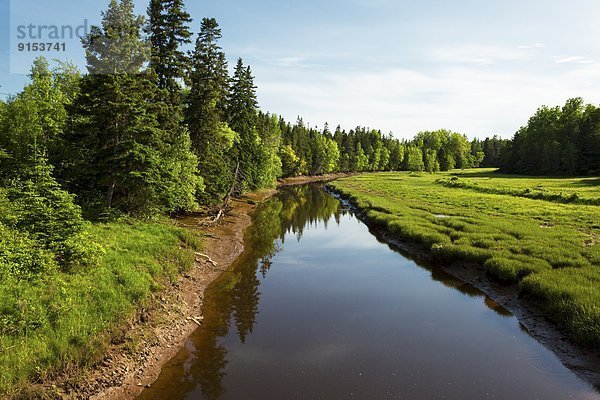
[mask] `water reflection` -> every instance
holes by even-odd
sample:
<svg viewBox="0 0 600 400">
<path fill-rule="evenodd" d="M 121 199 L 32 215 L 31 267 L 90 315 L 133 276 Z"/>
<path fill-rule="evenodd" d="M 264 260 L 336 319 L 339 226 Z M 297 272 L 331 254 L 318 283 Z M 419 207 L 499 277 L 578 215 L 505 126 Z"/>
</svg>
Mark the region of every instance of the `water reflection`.
<svg viewBox="0 0 600 400">
<path fill-rule="evenodd" d="M 384 238 L 385 233 L 376 228 L 370 228 L 369 230 L 372 235 L 376 237 L 379 242 L 383 244 L 388 245 L 391 250 L 401 254 L 406 258 L 417 262 L 420 267 L 430 271 L 432 280 L 440 283 L 446 287 L 454 289 L 467 296 L 474 298 L 482 298 L 486 306 L 500 316 L 508 318 L 514 316 L 511 312 L 501 305 L 497 303 L 479 289 L 469 283 L 464 282 L 456 278 L 438 266 L 434 266 L 424 259 L 416 259 L 401 248 L 393 244 L 388 243 Z"/>
<path fill-rule="evenodd" d="M 203 325 L 164 369 L 158 381 L 140 396 L 140 400 L 183 399 L 265 398 L 264 385 L 268 383 L 267 397 L 330 398 L 387 398 L 391 394 L 405 394 L 404 398 L 482 398 L 462 393 L 469 388 L 475 394 L 487 393 L 488 389 L 481 381 L 506 391 L 504 374 L 514 371 L 526 388 L 515 389 L 513 398 L 544 398 L 534 391 L 548 384 L 541 376 L 531 376 L 527 364 L 514 363 L 513 354 L 540 354 L 536 341 L 522 342 L 514 336 L 520 329 L 512 324 L 511 313 L 471 285 L 463 283 L 438 268 L 424 265 L 425 271 L 381 246 L 337 199 L 324 193 L 320 185 L 287 188 L 260 207 L 246 235 L 246 250 L 229 270 L 221 275 L 205 293 Z M 566 372 L 548 351 L 527 361 L 540 370 Z M 581 387 L 571 378 L 559 394 L 574 388 L 588 394 L 585 384 Z M 325 232 L 327 223 L 341 224 L 340 229 Z M 453 387 L 440 378 L 450 370 Z M 351 385 L 362 391 L 362 397 L 349 389 Z M 260 324 L 256 324 L 259 310 L 264 310 Z M 371 370 L 372 381 L 362 372 Z M 261 284 L 265 295 L 261 303 Z M 553 393 L 556 389 L 548 387 L 546 392 Z M 278 268 L 271 269 L 275 260 Z"/>
<path fill-rule="evenodd" d="M 189 339 L 185 347 L 168 365 L 153 389 L 142 394 L 138 399 L 184 399 L 188 394 L 200 391 L 205 399 L 212 400 L 220 399 L 224 393 L 223 380 L 227 363 L 227 348 L 220 343 L 219 339 L 228 335 L 233 326 L 241 343 L 245 343 L 247 337 L 252 333 L 255 323 L 261 294 L 259 290 L 260 281 L 256 271 L 265 279 L 272 264 L 272 257 L 281 250 L 285 243 L 285 237 L 291 232 L 299 242 L 306 228 L 322 223 L 326 224 L 332 219 L 338 223 L 341 216 L 348 213 L 335 198 L 323 194 L 322 185 L 305 185 L 284 189 L 279 195 L 260 205 L 254 217 L 253 225 L 247 229 L 245 240 L 246 246 L 252 251 L 245 251 L 229 270 L 222 274 L 205 293 L 204 316 L 203 326 Z M 173 381 L 179 377 L 177 385 L 165 387 L 164 383 Z"/>
</svg>

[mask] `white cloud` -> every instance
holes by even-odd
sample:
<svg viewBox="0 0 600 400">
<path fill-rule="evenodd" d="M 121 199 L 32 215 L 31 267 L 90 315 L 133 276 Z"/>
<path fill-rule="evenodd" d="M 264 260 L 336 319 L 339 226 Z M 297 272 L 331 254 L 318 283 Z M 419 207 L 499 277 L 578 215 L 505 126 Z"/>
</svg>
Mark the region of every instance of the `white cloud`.
<svg viewBox="0 0 600 400">
<path fill-rule="evenodd" d="M 531 58 L 530 52 L 524 51 L 533 47 L 525 47 L 521 46 L 516 48 L 497 46 L 469 45 L 457 46 L 434 49 L 429 52 L 431 57 L 434 61 L 446 63 L 462 63 L 480 65 L 485 66 L 494 65 L 500 62 L 509 61 L 527 60 Z"/>
<path fill-rule="evenodd" d="M 482 68 L 472 65 L 444 66 L 431 71 L 382 66 L 377 70 L 371 72 L 343 70 L 333 73 L 328 71 L 291 69 L 285 73 L 267 68 L 256 71 L 261 105 L 264 109 L 280 114 L 293 121 L 301 109 L 305 120 L 321 126 L 326 121 L 332 124 L 342 123 L 344 128 L 350 129 L 358 125 L 381 129 L 385 132 L 393 131 L 397 137 L 410 137 L 418 131 L 445 128 L 480 137 L 497 133 L 509 138 L 542 104 L 553 105 L 563 104 L 570 97 L 582 96 L 587 102 L 600 103 L 600 67 L 596 64 L 576 64 L 577 66 L 566 71 L 559 69 L 547 74 L 540 74 L 536 68 L 513 70 L 498 67 Z"/>
<path fill-rule="evenodd" d="M 555 62 L 559 64 L 569 63 L 584 64 L 590 64 L 595 62 L 595 61 L 586 57 L 578 56 L 559 56 L 561 57 L 556 57 Z"/>
<path fill-rule="evenodd" d="M 546 47 L 544 43 L 532 43 L 534 44 L 530 44 L 518 46 L 518 49 L 530 50 L 531 49 L 542 49 Z"/>
</svg>

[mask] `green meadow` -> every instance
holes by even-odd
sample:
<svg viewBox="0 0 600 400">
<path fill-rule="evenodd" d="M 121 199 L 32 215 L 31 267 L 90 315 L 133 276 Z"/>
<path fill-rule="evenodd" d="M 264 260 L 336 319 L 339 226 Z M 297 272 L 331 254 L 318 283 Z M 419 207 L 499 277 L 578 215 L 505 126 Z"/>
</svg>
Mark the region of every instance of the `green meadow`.
<svg viewBox="0 0 600 400">
<path fill-rule="evenodd" d="M 332 188 L 346 196 L 363 211 L 368 221 L 382 227 L 399 239 L 420 246 L 438 262 L 449 264 L 460 262 L 484 266 L 488 274 L 500 283 L 518 284 L 521 295 L 536 301 L 550 319 L 566 331 L 574 341 L 585 346 L 600 349 L 600 206 L 600 178 L 558 178 L 530 177 L 498 174 L 493 169 L 479 169 L 433 174 L 396 173 L 380 173 L 345 178 L 330 184 Z"/>
<path fill-rule="evenodd" d="M 32 388 L 29 384 L 65 371 L 73 372 L 102 360 L 110 343 L 119 343 L 140 309 L 149 304 L 154 294 L 177 279 L 181 272 L 194 266 L 195 250 L 199 249 L 199 238 L 196 233 L 176 227 L 170 223 L 115 222 L 107 224 L 87 224 L 84 234 L 92 259 L 89 266 L 64 273 L 60 268 L 50 267 L 43 273 L 23 279 L 6 273 L 1 276 L 0 299 L 0 393 L 37 399 L 42 393 L 27 393 Z"/>
</svg>

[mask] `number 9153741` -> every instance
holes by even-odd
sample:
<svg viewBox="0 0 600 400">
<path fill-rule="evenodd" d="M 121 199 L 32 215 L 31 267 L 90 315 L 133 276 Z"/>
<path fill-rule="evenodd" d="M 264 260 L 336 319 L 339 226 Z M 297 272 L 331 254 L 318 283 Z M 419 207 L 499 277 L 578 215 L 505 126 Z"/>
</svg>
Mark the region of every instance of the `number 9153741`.
<svg viewBox="0 0 600 400">
<path fill-rule="evenodd" d="M 29 52 L 55 52 L 66 51 L 66 43 L 62 42 L 20 42 L 17 46 L 18 51 L 22 52 L 26 51 Z"/>
</svg>

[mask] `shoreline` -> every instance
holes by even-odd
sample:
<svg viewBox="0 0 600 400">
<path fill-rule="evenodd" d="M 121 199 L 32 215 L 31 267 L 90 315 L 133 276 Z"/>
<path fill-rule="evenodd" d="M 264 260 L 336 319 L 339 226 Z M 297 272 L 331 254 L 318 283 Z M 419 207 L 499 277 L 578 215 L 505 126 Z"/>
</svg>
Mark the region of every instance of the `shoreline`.
<svg viewBox="0 0 600 400">
<path fill-rule="evenodd" d="M 193 268 L 179 279 L 176 284 L 160 292 L 150 308 L 141 312 L 145 316 L 129 327 L 129 341 L 111 347 L 104 360 L 81 376 L 75 379 L 67 377 L 44 385 L 59 391 L 57 398 L 68 399 L 123 400 L 135 398 L 144 388 L 151 387 L 161 373 L 163 367 L 179 350 L 202 322 L 201 312 L 204 292 L 238 257 L 245 250 L 244 235 L 246 230 L 252 223 L 252 217 L 258 205 L 277 193 L 277 188 L 251 193 L 233 202 L 233 212 L 219 225 L 202 229 L 205 234 L 203 242 L 203 253 L 209 256 L 217 265 L 213 265 L 203 257 L 198 257 Z M 462 264 L 439 265 L 419 246 L 401 242 L 367 220 L 358 207 L 350 203 L 358 218 L 367 225 L 375 238 L 428 267 L 438 268 L 464 284 L 472 285 L 515 316 L 523 328 L 537 340 L 556 354 L 560 361 L 575 374 L 590 384 L 600 387 L 600 357 L 592 352 L 574 344 L 532 304 L 519 297 L 517 285 L 503 285 L 489 278 L 482 266 Z M 277 187 L 330 181 L 357 174 L 331 174 L 322 176 L 290 178 L 278 181 Z M 329 189 L 327 190 L 349 204 L 344 197 Z M 130 347 L 132 340 L 135 344 L 133 352 Z"/>
<path fill-rule="evenodd" d="M 32 384 L 30 393 L 37 399 L 36 393 L 43 393 L 43 398 L 56 399 L 127 400 L 137 397 L 145 387 L 149 387 L 156 381 L 163 367 L 184 345 L 189 336 L 202 324 L 202 308 L 205 290 L 233 263 L 244 250 L 244 237 L 246 229 L 252 224 L 253 214 L 259 205 L 278 192 L 275 188 L 250 193 L 232 202 L 232 211 L 219 224 L 209 227 L 197 227 L 203 232 L 202 255 L 198 252 L 194 265 L 186 272 L 179 275 L 177 282 L 158 291 L 150 302 L 140 309 L 134 319 L 116 324 L 113 329 L 123 338 L 117 343 L 112 343 L 100 361 L 91 366 L 72 370 L 66 368 L 64 372 L 53 378 Z M 201 218 L 189 217 L 195 219 L 195 223 L 199 223 Z M 187 229 L 197 229 L 186 224 Z"/>
<path fill-rule="evenodd" d="M 333 173 L 317 176 L 303 176 L 286 178 L 278 180 L 277 187 L 302 185 L 312 183 L 325 183 L 333 181 L 342 178 L 354 176 L 360 173 Z"/>
<path fill-rule="evenodd" d="M 563 331 L 545 316 L 533 301 L 520 296 L 518 284 L 505 285 L 492 279 L 486 272 L 482 265 L 455 262 L 443 265 L 435 261 L 432 256 L 418 244 L 405 243 L 395 238 L 382 227 L 376 225 L 364 216 L 364 211 L 355 204 L 343 193 L 337 191 L 333 188 L 327 187 L 327 191 L 339 199 L 353 210 L 358 219 L 366 225 L 370 231 L 378 240 L 429 270 L 436 268 L 446 273 L 464 285 L 470 285 L 477 289 L 496 303 L 507 310 L 516 318 L 523 329 L 535 339 L 555 354 L 563 365 L 581 379 L 600 390 L 600 353 L 576 344 L 571 341 Z"/>
<path fill-rule="evenodd" d="M 194 267 L 187 273 L 181 276 L 176 284 L 160 292 L 149 310 L 144 310 L 147 316 L 130 327 L 134 344 L 133 352 L 127 347 L 130 343 L 113 346 L 107 354 L 104 361 L 80 378 L 83 382 L 62 398 L 88 398 L 94 400 L 123 400 L 135 398 L 144 388 L 149 387 L 156 381 L 163 367 L 179 350 L 188 338 L 201 324 L 203 319 L 201 310 L 205 291 L 211 283 L 227 269 L 244 250 L 244 236 L 246 229 L 252 224 L 252 215 L 259 204 L 274 195 L 277 191 L 273 189 L 254 192 L 233 201 L 233 210 L 218 226 L 198 228 L 204 232 L 203 245 L 203 253 L 211 258 L 215 265 L 203 257 L 197 257 Z"/>
<path fill-rule="evenodd" d="M 66 374 L 43 384 L 47 391 L 56 394 L 56 398 L 65 399 L 126 400 L 134 398 L 140 394 L 144 388 L 150 387 L 158 378 L 164 365 L 178 352 L 188 338 L 202 323 L 202 309 L 204 294 L 209 285 L 228 269 L 244 250 L 244 235 L 246 230 L 252 223 L 253 215 L 258 205 L 277 193 L 279 189 L 266 189 L 245 195 L 241 198 L 232 201 L 233 212 L 216 226 L 199 228 L 204 232 L 203 253 L 211 258 L 216 266 L 204 257 L 198 257 L 192 269 L 180 277 L 177 283 L 161 291 L 147 308 L 140 311 L 141 317 L 127 327 L 126 340 L 111 347 L 101 362 L 75 377 Z M 282 179 L 277 182 L 277 187 L 300 185 L 311 183 L 328 182 L 354 174 L 338 173 L 312 177 L 306 176 Z"/>
</svg>

